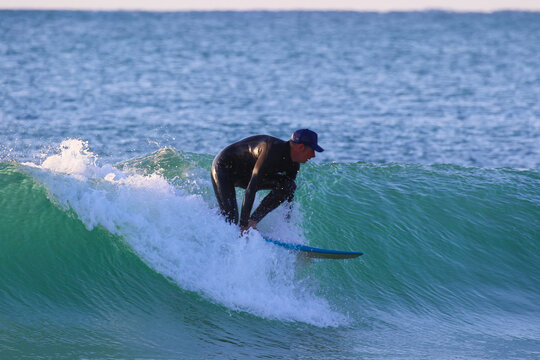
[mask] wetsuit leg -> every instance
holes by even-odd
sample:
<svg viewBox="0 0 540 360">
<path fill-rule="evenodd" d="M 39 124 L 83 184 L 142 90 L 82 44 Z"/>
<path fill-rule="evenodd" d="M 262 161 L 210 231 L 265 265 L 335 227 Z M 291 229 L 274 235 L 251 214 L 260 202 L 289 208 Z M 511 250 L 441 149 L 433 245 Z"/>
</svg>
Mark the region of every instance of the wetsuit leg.
<svg viewBox="0 0 540 360">
<path fill-rule="evenodd" d="M 211 172 L 212 176 L 212 181 L 216 197 L 221 210 L 221 214 L 225 217 L 227 221 L 233 224 L 237 224 L 239 219 L 235 188 L 228 171 L 213 164 Z"/>
<path fill-rule="evenodd" d="M 271 189 L 271 191 L 261 202 L 250 218 L 255 221 L 258 222 L 265 216 L 285 201 L 292 202 L 294 197 L 294 193 L 296 189 L 295 181 L 284 176 L 274 177 L 274 178 L 265 180 L 260 189 Z"/>
</svg>

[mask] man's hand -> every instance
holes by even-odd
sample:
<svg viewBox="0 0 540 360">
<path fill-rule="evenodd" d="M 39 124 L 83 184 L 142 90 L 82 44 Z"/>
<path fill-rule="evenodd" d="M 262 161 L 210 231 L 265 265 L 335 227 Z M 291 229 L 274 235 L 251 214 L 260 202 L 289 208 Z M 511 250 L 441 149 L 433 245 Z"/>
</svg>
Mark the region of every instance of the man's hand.
<svg viewBox="0 0 540 360">
<path fill-rule="evenodd" d="M 250 229 L 252 228 L 256 230 L 257 230 L 257 222 L 256 222 L 252 220 L 248 220 L 248 226 L 244 227 L 241 228 L 241 235 L 243 235 L 249 232 Z"/>
</svg>

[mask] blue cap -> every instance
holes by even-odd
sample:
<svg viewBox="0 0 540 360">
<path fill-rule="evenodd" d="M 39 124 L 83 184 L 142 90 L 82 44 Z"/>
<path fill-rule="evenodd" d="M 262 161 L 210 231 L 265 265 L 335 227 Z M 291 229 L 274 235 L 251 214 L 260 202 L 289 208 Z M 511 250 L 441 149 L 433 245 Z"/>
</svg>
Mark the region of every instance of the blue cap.
<svg viewBox="0 0 540 360">
<path fill-rule="evenodd" d="M 318 136 L 315 132 L 308 129 L 299 129 L 294 132 L 291 137 L 291 142 L 298 144 L 303 144 L 309 146 L 314 150 L 318 152 L 322 152 L 325 150 L 317 144 L 318 140 Z"/>
</svg>

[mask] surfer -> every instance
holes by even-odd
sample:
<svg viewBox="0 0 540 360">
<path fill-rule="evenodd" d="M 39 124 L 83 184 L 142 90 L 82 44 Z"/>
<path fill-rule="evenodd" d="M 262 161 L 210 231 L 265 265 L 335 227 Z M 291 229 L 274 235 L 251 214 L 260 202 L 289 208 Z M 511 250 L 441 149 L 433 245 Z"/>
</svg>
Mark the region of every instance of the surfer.
<svg viewBox="0 0 540 360">
<path fill-rule="evenodd" d="M 315 151 L 320 152 L 324 151 L 318 144 L 318 137 L 316 133 L 308 129 L 299 129 L 292 134 L 290 140 L 286 141 L 267 135 L 258 135 L 246 138 L 230 145 L 223 149 L 215 158 L 212 164 L 211 173 L 214 190 L 222 213 L 228 222 L 240 225 L 242 233 L 256 227 L 257 223 L 265 216 L 285 201 L 292 202 L 296 188 L 295 180 L 301 164 L 315 157 Z M 252 214 L 251 212 L 257 190 L 271 190 Z M 239 187 L 245 189 L 241 213 L 239 218 L 235 187 Z"/>
</svg>

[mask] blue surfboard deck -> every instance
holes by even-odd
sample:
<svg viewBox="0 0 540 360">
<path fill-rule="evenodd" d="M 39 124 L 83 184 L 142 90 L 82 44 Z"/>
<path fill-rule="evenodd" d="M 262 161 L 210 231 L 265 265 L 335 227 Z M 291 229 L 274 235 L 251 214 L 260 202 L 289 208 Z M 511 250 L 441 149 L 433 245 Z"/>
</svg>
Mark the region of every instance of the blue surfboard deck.
<svg viewBox="0 0 540 360">
<path fill-rule="evenodd" d="M 288 243 L 264 237 L 266 241 L 284 248 L 292 251 L 296 251 L 307 257 L 313 258 L 336 259 L 346 259 L 355 258 L 364 254 L 361 252 L 345 251 L 325 249 L 308 246 L 300 244 Z"/>
</svg>

